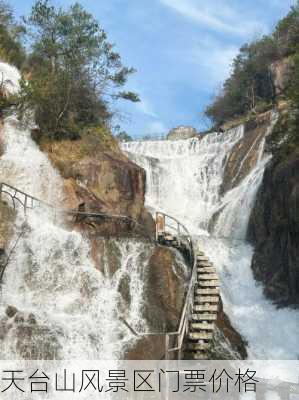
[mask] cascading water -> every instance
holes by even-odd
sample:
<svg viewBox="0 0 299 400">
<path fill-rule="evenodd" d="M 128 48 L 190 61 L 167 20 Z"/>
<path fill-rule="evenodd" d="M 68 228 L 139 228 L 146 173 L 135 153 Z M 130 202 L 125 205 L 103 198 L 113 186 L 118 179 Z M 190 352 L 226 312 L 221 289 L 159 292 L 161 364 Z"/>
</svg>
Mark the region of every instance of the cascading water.
<svg viewBox="0 0 299 400">
<path fill-rule="evenodd" d="M 146 202 L 150 209 L 163 211 L 181 220 L 187 227 L 216 266 L 221 278 L 221 292 L 225 310 L 233 324 L 247 341 L 249 357 L 253 359 L 298 359 L 299 315 L 298 311 L 287 309 L 278 309 L 264 297 L 261 285 L 256 284 L 251 270 L 252 248 L 246 241 L 245 237 L 250 214 L 258 188 L 261 183 L 265 166 L 270 157 L 264 154 L 264 138 L 253 144 L 240 164 L 239 173 L 245 160 L 253 150 L 254 146 L 258 144 L 258 153 L 257 162 L 240 183 L 224 195 L 220 195 L 226 163 L 235 144 L 242 140 L 245 129 L 241 126 L 221 134 L 215 133 L 204 136 L 201 140 L 195 139 L 172 141 L 127 142 L 123 144 L 123 149 L 132 160 L 144 168 L 148 172 Z M 275 120 L 275 115 L 269 129 L 271 129 Z"/>
<path fill-rule="evenodd" d="M 0 318 L 9 331 L 0 341 L 0 359 L 38 358 L 79 359 L 121 359 L 126 348 L 136 339 L 122 321 L 123 317 L 135 330 L 146 330 L 142 314 L 143 298 L 143 275 L 153 247 L 140 241 L 128 240 L 111 240 L 116 249 L 118 263 L 115 274 L 109 274 L 110 267 L 108 257 L 102 272 L 96 269 L 91 254 L 90 243 L 79 232 L 66 230 L 62 220 L 53 220 L 51 213 L 44 207 L 38 212 L 30 212 L 26 219 L 26 230 L 18 243 L 5 273 L 1 291 Z M 4 120 L 4 153 L 0 159 L 0 181 L 5 182 L 44 201 L 56 204 L 63 200 L 63 183 L 58 173 L 31 138 L 29 130 L 23 127 L 14 116 Z M 19 75 L 16 70 L 6 64 L 0 63 L 0 69 L 9 88 L 17 89 Z M 18 209 L 14 242 L 24 227 L 23 209 Z M 120 286 L 125 278 L 130 296 L 130 301 L 122 308 L 123 300 Z M 21 312 L 21 316 L 4 317 L 8 306 L 14 306 Z"/>
</svg>

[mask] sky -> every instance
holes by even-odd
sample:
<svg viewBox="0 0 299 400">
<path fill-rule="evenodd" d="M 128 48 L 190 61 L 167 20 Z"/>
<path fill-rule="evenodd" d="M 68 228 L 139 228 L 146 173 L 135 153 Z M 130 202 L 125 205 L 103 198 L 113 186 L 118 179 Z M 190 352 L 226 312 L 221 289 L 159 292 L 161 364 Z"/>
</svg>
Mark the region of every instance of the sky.
<svg viewBox="0 0 299 400">
<path fill-rule="evenodd" d="M 243 44 L 271 32 L 278 20 L 286 14 L 295 0 L 114 0 L 78 0 L 81 4 L 97 18 L 103 28 L 107 32 L 109 41 L 115 44 L 115 50 L 119 52 L 125 65 L 134 67 L 137 71 L 127 82 L 126 89 L 138 92 L 142 102 L 136 103 L 120 100 L 113 105 L 119 118 L 115 123 L 132 136 L 139 137 L 167 133 L 170 129 L 179 125 L 190 125 L 200 130 L 206 130 L 209 124 L 203 113 L 205 108 L 212 100 L 221 87 L 221 83 L 228 77 L 232 61 L 238 50 Z M 8 0 L 18 17 L 28 14 L 34 0 Z M 53 0 L 52 4 L 66 8 L 76 0 Z"/>
</svg>

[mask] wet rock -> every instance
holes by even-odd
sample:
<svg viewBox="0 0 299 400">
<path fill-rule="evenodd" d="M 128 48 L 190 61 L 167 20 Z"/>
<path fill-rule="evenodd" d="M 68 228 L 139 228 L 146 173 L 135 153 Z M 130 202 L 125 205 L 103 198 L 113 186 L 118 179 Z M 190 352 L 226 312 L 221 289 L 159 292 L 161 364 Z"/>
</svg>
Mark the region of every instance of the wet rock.
<svg viewBox="0 0 299 400">
<path fill-rule="evenodd" d="M 2 113 L 0 110 L 0 158 L 3 155 L 4 151 L 4 141 L 3 126 L 3 122 Z"/>
<path fill-rule="evenodd" d="M 165 335 L 158 335 L 156 336 L 147 336 L 136 339 L 136 342 L 132 345 L 129 346 L 124 355 L 124 359 L 129 360 L 160 360 L 165 358 Z"/>
<path fill-rule="evenodd" d="M 299 157 L 295 153 L 292 157 L 279 161 L 274 159 L 266 168 L 262 184 L 259 190 L 253 211 L 251 215 L 248 232 L 248 237 L 255 246 L 252 262 L 252 268 L 256 279 L 263 282 L 265 287 L 264 291 L 267 296 L 281 305 L 299 304 Z"/>
<path fill-rule="evenodd" d="M 15 346 L 19 359 L 50 360 L 58 358 L 60 347 L 58 340 L 59 332 L 57 332 L 44 325 L 38 323 L 34 313 L 27 313 L 17 310 L 17 308 L 13 306 L 7 306 L 6 313 L 7 317 L 2 318 L 0 322 L 0 340 L 5 341 L 9 332 L 9 341 L 14 340 Z"/>
<path fill-rule="evenodd" d="M 257 117 L 246 122 L 244 128 L 244 137 L 235 144 L 226 163 L 223 180 L 220 191 L 223 194 L 229 190 L 239 185 L 240 183 L 248 174 L 256 164 L 259 155 L 258 148 L 268 132 L 271 121 L 271 111 L 258 115 Z"/>
<path fill-rule="evenodd" d="M 8 317 L 11 318 L 15 316 L 17 314 L 18 310 L 16 307 L 10 305 L 6 308 L 5 312 Z"/>
<path fill-rule="evenodd" d="M 7 246 L 13 234 L 14 230 L 15 212 L 4 199 L 0 200 L 0 255 L 4 253 Z"/>
<path fill-rule="evenodd" d="M 49 157 L 64 178 L 65 199 L 62 206 L 73 209 L 77 209 L 79 204 L 84 204 L 84 211 L 96 213 L 102 213 L 126 216 L 138 221 L 140 225 L 135 225 L 129 220 L 122 221 L 104 218 L 78 218 L 73 220 L 80 230 L 87 230 L 97 235 L 110 236 L 117 234 L 125 235 L 132 232 L 142 235 L 154 235 L 153 219 L 144 207 L 146 174 L 144 170 L 129 160 L 120 150 L 117 145 L 111 149 L 102 149 L 98 152 L 91 148 L 87 151 L 83 150 L 89 146 L 84 136 L 81 140 L 74 141 L 68 140 L 40 144 L 42 150 L 48 153 Z"/>
<path fill-rule="evenodd" d="M 180 140 L 192 138 L 198 136 L 198 132 L 197 131 L 194 127 L 188 126 L 179 126 L 170 130 L 167 136 L 167 140 Z"/>
<path fill-rule="evenodd" d="M 188 277 L 186 272 L 183 268 L 183 264 L 179 264 L 176 255 L 175 251 L 169 248 L 161 246 L 157 246 L 154 251 L 149 261 L 149 266 L 146 281 L 145 293 L 146 303 L 144 313 L 146 319 L 150 330 L 154 332 L 159 332 L 175 331 L 178 326 L 185 297 L 185 293 L 188 283 Z"/>
<path fill-rule="evenodd" d="M 145 285 L 144 294 L 144 303 L 143 314 L 147 327 L 147 331 L 156 334 L 151 336 L 140 336 L 134 343 L 130 345 L 125 354 L 125 359 L 133 360 L 136 359 L 161 359 L 165 358 L 165 332 L 176 331 L 180 321 L 181 313 L 184 302 L 189 276 L 182 261 L 181 257 L 176 251 L 166 247 L 157 246 L 150 257 L 147 272 L 144 278 Z"/>
<path fill-rule="evenodd" d="M 247 350 L 246 348 L 247 344 L 245 340 L 241 335 L 232 325 L 228 317 L 225 313 L 223 309 L 223 304 L 221 300 L 216 324 L 216 328 L 217 327 L 210 354 L 211 359 L 247 359 Z"/>
</svg>

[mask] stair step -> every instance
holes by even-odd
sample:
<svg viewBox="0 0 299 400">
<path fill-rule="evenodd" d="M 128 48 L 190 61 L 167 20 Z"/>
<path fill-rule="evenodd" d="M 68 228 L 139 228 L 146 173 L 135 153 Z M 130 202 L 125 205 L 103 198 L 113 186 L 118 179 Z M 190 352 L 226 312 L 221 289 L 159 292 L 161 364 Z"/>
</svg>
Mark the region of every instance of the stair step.
<svg viewBox="0 0 299 400">
<path fill-rule="evenodd" d="M 195 298 L 195 302 L 199 304 L 212 303 L 218 303 L 219 301 L 219 297 L 217 296 L 208 296 L 202 295 L 200 296 L 196 296 Z"/>
<path fill-rule="evenodd" d="M 215 327 L 214 323 L 191 323 L 191 328 L 194 330 L 206 330 L 213 331 Z"/>
<path fill-rule="evenodd" d="M 217 312 L 218 310 L 218 305 L 204 304 L 202 305 L 194 305 L 193 307 L 194 311 L 204 311 Z"/>
<path fill-rule="evenodd" d="M 215 295 L 219 294 L 219 288 L 207 288 L 205 289 L 196 289 L 196 294 L 201 295 Z"/>
<path fill-rule="evenodd" d="M 196 360 L 208 360 L 208 356 L 205 352 L 201 352 L 197 351 L 193 356 L 193 359 Z"/>
<path fill-rule="evenodd" d="M 205 274 L 199 273 L 198 275 L 198 279 L 201 280 L 216 280 L 218 279 L 218 275 L 214 273 L 209 273 Z"/>
<path fill-rule="evenodd" d="M 197 255 L 196 259 L 198 260 L 196 261 L 209 261 L 209 258 L 204 255 Z"/>
<path fill-rule="evenodd" d="M 188 338 L 191 340 L 211 340 L 213 337 L 213 333 L 207 332 L 189 332 L 188 334 Z"/>
<path fill-rule="evenodd" d="M 187 349 L 190 351 L 197 351 L 208 350 L 210 347 L 210 343 L 204 343 L 206 342 L 200 343 L 195 343 L 189 342 L 187 345 Z"/>
<path fill-rule="evenodd" d="M 217 314 L 199 313 L 193 313 L 192 316 L 192 320 L 195 321 L 216 321 L 217 319 Z"/>
<path fill-rule="evenodd" d="M 212 263 L 209 261 L 197 261 L 197 266 L 198 268 L 203 267 L 212 267 L 213 263 Z"/>
<path fill-rule="evenodd" d="M 211 287 L 218 288 L 219 286 L 219 280 L 206 280 L 208 281 L 201 280 L 203 281 L 198 282 L 199 287 Z"/>
<path fill-rule="evenodd" d="M 164 237 L 165 240 L 170 241 L 174 240 L 175 238 L 173 235 L 169 234 L 165 234 Z"/>
<path fill-rule="evenodd" d="M 197 271 L 200 273 L 216 273 L 216 268 L 214 267 L 197 267 Z"/>
</svg>

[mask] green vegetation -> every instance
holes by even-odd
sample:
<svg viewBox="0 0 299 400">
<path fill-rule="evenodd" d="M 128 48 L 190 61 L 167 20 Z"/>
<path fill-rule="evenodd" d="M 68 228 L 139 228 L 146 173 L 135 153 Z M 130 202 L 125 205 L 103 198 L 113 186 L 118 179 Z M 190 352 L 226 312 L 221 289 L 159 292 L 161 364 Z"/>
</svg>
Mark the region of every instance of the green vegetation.
<svg viewBox="0 0 299 400">
<path fill-rule="evenodd" d="M 52 6 L 48 0 L 38 0 L 32 8 L 30 16 L 24 19 L 25 37 L 29 39 L 30 47 L 23 70 L 26 77 L 21 83 L 21 89 L 18 101 L 20 114 L 23 118 L 29 109 L 35 111 L 35 119 L 43 135 L 57 139 L 69 138 L 74 139 L 79 138 L 85 131 L 87 127 L 95 129 L 107 127 L 113 115 L 111 104 L 112 100 L 123 99 L 133 101 L 139 101 L 138 95 L 132 92 L 126 92 L 121 89 L 125 84 L 129 75 L 136 71 L 132 68 L 128 68 L 122 65 L 120 55 L 114 51 L 113 46 L 107 39 L 107 35 L 96 20 L 77 2 L 66 10 Z"/>
<path fill-rule="evenodd" d="M 285 57 L 295 58 L 299 51 L 299 0 L 296 5 L 292 7 L 288 15 L 278 23 L 272 35 L 266 36 L 242 47 L 238 55 L 233 62 L 231 75 L 225 82 L 221 92 L 216 97 L 213 103 L 207 107 L 205 113 L 211 120 L 214 125 L 218 126 L 229 119 L 235 118 L 250 113 L 255 113 L 263 111 L 272 106 L 275 101 L 275 94 L 271 69 L 271 64 Z M 293 87 L 292 91 L 298 92 L 299 86 L 295 87 L 295 83 L 291 79 L 290 83 Z M 285 96 L 291 96 L 287 92 Z"/>
<path fill-rule="evenodd" d="M 121 131 L 115 135 L 115 138 L 120 142 L 128 142 L 133 141 L 133 138 L 125 131 Z"/>
<path fill-rule="evenodd" d="M 268 137 L 267 142 L 268 149 L 275 155 L 277 160 L 281 160 L 286 159 L 292 155 L 299 155 L 299 54 L 296 54 L 293 59 L 294 64 L 294 68 L 291 81 L 288 87 L 286 95 L 290 102 L 290 106 L 288 110 L 280 115 L 279 119 L 274 128 L 272 134 Z"/>
<path fill-rule="evenodd" d="M 21 34 L 23 33 L 23 28 L 15 22 L 13 17 L 13 13 L 9 5 L 2 1 L 0 1 L 0 59 L 15 65 L 20 68 L 25 59 L 25 53 L 20 42 L 21 38 Z"/>
</svg>

